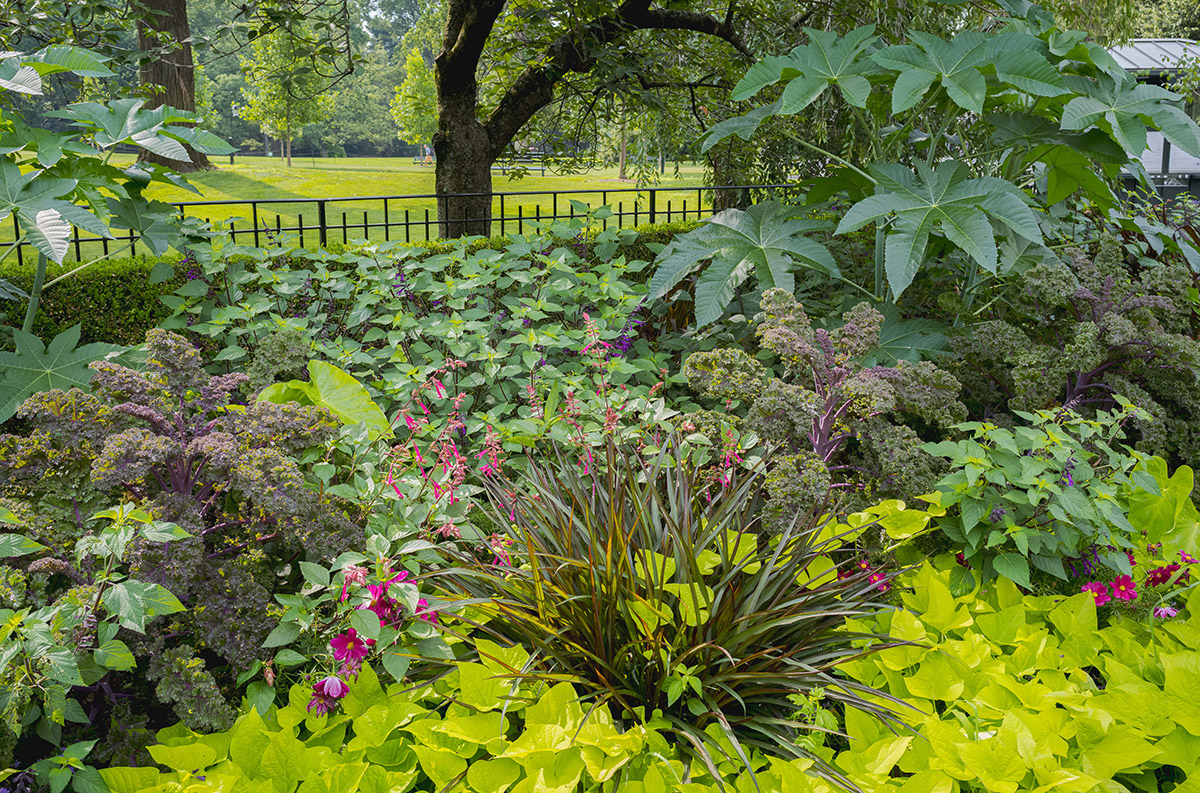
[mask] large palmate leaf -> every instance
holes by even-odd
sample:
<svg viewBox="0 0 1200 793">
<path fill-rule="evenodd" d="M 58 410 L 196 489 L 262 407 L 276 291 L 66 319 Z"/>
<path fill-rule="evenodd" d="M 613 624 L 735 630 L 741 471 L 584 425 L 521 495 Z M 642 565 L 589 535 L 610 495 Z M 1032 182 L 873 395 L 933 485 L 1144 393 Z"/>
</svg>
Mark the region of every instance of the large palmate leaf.
<svg viewBox="0 0 1200 793">
<path fill-rule="evenodd" d="M 88 364 L 122 348 L 112 345 L 94 342 L 77 348 L 82 326 L 76 325 L 54 337 L 48 346 L 32 334 L 18 329 L 14 330 L 15 352 L 0 352 L 0 369 L 3 373 L 3 380 L 0 384 L 0 422 L 8 420 L 28 397 L 38 392 L 57 388 L 66 390 L 75 387 L 83 387 L 90 381 L 92 374 Z"/>
<path fill-rule="evenodd" d="M 767 58 L 755 64 L 733 89 L 732 97 L 736 102 L 750 98 L 763 88 L 785 79 L 789 81 L 782 95 L 781 113 L 795 114 L 813 102 L 828 88 L 836 85 L 847 102 L 857 107 L 864 107 L 871 88 L 864 74 L 873 70 L 874 65 L 859 56 L 879 39 L 874 34 L 874 24 L 857 28 L 841 38 L 834 32 L 805 29 L 810 43 L 796 47 L 788 55 Z"/>
<path fill-rule="evenodd" d="M 649 299 L 661 298 L 707 260 L 712 260 L 702 272 L 696 287 L 695 308 L 697 325 L 703 326 L 718 319 L 731 301 L 738 287 L 753 273 L 757 278 L 759 289 L 781 288 L 791 292 L 795 287 L 792 269 L 797 263 L 835 277 L 841 277 L 836 264 L 825 246 L 807 235 L 829 228 L 824 222 L 794 217 L 800 209 L 771 201 L 755 205 L 746 210 L 730 209 L 714 215 L 707 224 L 674 240 L 657 258 L 655 274 L 649 285 Z"/>
<path fill-rule="evenodd" d="M 51 115 L 69 119 L 79 126 L 92 132 L 95 143 L 104 149 L 120 144 L 131 144 L 168 158 L 185 162 L 190 161 L 183 143 L 191 145 L 195 150 L 208 154 L 226 154 L 235 149 L 215 135 L 175 125 L 196 122 L 194 114 L 166 106 L 144 109 L 144 99 L 125 98 L 104 104 L 88 102 L 72 104 L 65 110 Z"/>
<path fill-rule="evenodd" d="M 61 264 L 66 252 L 71 223 L 101 236 L 108 236 L 107 229 L 101 221 L 89 212 L 61 198 L 70 195 L 77 185 L 76 180 L 45 176 L 39 171 L 23 171 L 11 160 L 0 161 L 0 222 L 16 212 L 23 233 L 30 243 L 49 259 Z"/>
<path fill-rule="evenodd" d="M 909 37 L 915 44 L 895 45 L 874 53 L 872 57 L 880 66 L 900 72 L 892 90 L 892 113 L 899 113 L 916 105 L 933 84 L 939 80 L 949 96 L 958 106 L 977 114 L 982 114 L 986 88 L 986 80 L 978 67 L 985 63 L 989 38 L 984 34 L 976 32 L 964 32 L 948 42 L 934 35 L 913 31 Z"/>
<path fill-rule="evenodd" d="M 948 351 L 947 326 L 934 320 L 920 318 L 902 319 L 896 305 L 884 303 L 876 308 L 884 315 L 884 322 L 881 328 L 877 347 L 863 360 L 864 366 L 894 366 L 900 360 L 915 362 L 937 358 Z"/>
<path fill-rule="evenodd" d="M 1103 73 L 1096 81 L 1074 76 L 1067 79 L 1071 89 L 1080 94 L 1068 103 L 1063 112 L 1061 125 L 1063 130 L 1082 130 L 1096 125 L 1107 130 L 1130 156 L 1137 157 L 1147 148 L 1147 123 L 1157 127 L 1171 143 L 1195 157 L 1200 157 L 1200 129 L 1176 104 L 1182 97 L 1160 87 L 1137 82 L 1132 75 L 1122 71 L 1118 74 Z"/>
<path fill-rule="evenodd" d="M 1036 218 L 1028 205 L 1029 198 L 1015 185 L 994 177 L 969 179 L 966 166 L 954 161 L 946 161 L 933 168 L 919 162 L 915 173 L 898 164 L 871 166 L 871 173 L 878 180 L 880 191 L 857 203 L 847 211 L 837 229 L 838 234 L 853 231 L 871 222 L 885 223 L 894 219 L 886 238 L 885 265 L 889 285 L 897 298 L 912 281 L 922 262 L 930 235 L 936 231 L 965 252 L 988 272 L 996 272 L 997 251 L 993 221 L 1001 223 L 1026 239 L 1041 241 L 1042 235 Z"/>
</svg>

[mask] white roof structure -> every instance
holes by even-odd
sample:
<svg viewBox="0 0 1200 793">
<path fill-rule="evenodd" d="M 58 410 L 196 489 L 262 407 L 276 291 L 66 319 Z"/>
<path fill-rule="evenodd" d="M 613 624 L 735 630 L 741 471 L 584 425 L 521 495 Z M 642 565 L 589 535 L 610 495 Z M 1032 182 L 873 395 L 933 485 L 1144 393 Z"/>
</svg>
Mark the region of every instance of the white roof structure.
<svg viewBox="0 0 1200 793">
<path fill-rule="evenodd" d="M 1200 43 L 1182 38 L 1169 38 L 1165 39 L 1134 39 L 1125 45 L 1110 48 L 1109 52 L 1120 66 L 1129 71 L 1157 75 L 1179 71 L 1179 62 L 1185 58 L 1200 59 Z"/>
</svg>

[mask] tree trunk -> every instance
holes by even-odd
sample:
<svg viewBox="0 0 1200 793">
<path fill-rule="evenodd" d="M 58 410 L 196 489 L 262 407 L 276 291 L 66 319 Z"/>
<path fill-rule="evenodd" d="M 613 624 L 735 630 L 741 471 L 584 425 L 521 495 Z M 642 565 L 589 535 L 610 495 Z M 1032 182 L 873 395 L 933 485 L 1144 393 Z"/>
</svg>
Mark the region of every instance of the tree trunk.
<svg viewBox="0 0 1200 793">
<path fill-rule="evenodd" d="M 150 108 L 166 105 L 189 112 L 195 112 L 194 66 L 190 42 L 187 0 L 143 0 L 144 13 L 138 21 L 138 45 L 141 50 L 153 51 L 164 47 L 170 50 L 161 56 L 142 65 L 140 69 L 140 79 L 143 86 L 157 86 L 154 95 L 145 105 Z M 188 146 L 187 150 L 192 162 L 173 160 L 140 150 L 139 160 L 163 165 L 180 172 L 188 172 L 213 168 L 207 157 Z"/>
<path fill-rule="evenodd" d="M 286 162 L 289 169 L 292 165 L 292 153 L 291 148 L 292 140 L 291 117 L 291 105 L 289 100 L 287 105 L 285 117 Z"/>
<path fill-rule="evenodd" d="M 491 165 L 494 160 L 491 144 L 483 125 L 474 119 L 474 108 L 472 102 L 471 117 L 440 128 L 433 138 L 439 228 L 440 237 L 447 238 L 474 235 L 491 236 L 491 198 L 492 184 Z M 452 194 L 477 194 L 456 197 Z"/>
</svg>

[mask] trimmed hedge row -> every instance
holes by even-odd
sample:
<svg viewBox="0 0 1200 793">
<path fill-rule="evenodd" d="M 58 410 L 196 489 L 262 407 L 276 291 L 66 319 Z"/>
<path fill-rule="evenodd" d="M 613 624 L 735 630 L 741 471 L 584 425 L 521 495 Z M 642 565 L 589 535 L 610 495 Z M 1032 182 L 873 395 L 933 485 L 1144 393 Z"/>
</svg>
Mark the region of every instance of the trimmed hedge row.
<svg viewBox="0 0 1200 793">
<path fill-rule="evenodd" d="M 171 280 L 150 284 L 150 274 L 158 259 L 147 256 L 101 261 L 43 291 L 34 333 L 46 340 L 77 323 L 82 323 L 81 343 L 104 342 L 126 345 L 140 344 L 148 331 L 171 313 L 159 297 L 170 294 L 184 282 L 185 273 L 179 270 Z M 633 230 L 639 234 L 635 241 L 623 247 L 622 252 L 629 259 L 651 260 L 655 255 L 649 244 L 667 244 L 675 235 L 698 227 L 698 220 L 639 226 Z M 0 263 L 0 277 L 27 291 L 32 286 L 35 264 Z M 25 309 L 24 302 L 0 302 L 0 314 L 7 314 L 7 323 L 18 324 Z M 509 242 L 505 236 L 475 241 L 470 250 L 501 249 Z M 409 247 L 425 248 L 432 254 L 449 250 L 450 242 L 413 242 Z M 47 281 L 74 268 L 77 264 L 49 267 Z M 163 258 L 173 264 L 181 261 L 178 254 Z M 327 249 L 340 253 L 341 243 L 331 243 Z"/>
</svg>

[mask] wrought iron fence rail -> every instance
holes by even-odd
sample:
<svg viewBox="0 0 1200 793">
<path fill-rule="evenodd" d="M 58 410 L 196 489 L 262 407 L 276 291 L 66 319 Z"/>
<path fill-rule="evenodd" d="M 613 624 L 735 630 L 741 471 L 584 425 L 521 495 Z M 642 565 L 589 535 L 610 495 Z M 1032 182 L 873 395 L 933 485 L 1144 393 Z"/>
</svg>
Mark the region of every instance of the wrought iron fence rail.
<svg viewBox="0 0 1200 793">
<path fill-rule="evenodd" d="M 784 194 L 800 189 L 794 184 L 682 187 L 617 188 L 553 191 L 517 191 L 439 194 L 435 193 L 314 198 L 240 199 L 171 202 L 180 213 L 211 221 L 202 213 L 204 207 L 247 206 L 249 217 L 230 219 L 229 232 L 232 241 L 252 239 L 254 246 L 276 241 L 284 233 L 296 233 L 300 247 L 324 246 L 339 236 L 343 245 L 357 239 L 413 242 L 437 240 L 440 220 L 429 208 L 401 207 L 398 203 L 433 199 L 443 203 L 466 198 L 491 198 L 493 205 L 492 217 L 451 217 L 446 220 L 451 229 L 491 221 L 493 233 L 524 232 L 528 224 L 571 219 L 580 216 L 570 198 L 598 196 L 600 202 L 593 207 L 610 206 L 612 215 L 599 221 L 601 228 L 635 226 L 639 224 L 701 219 L 714 213 L 712 196 L 721 191 Z M 127 243 L 130 255 L 136 255 L 139 236 L 133 232 L 108 238 L 82 234 L 75 226 L 70 241 L 77 260 L 82 261 L 84 245 L 106 256 L 120 252 Z M 306 223 L 303 212 L 282 214 L 279 208 L 297 205 L 313 205 L 316 222 Z M 375 208 L 338 210 L 339 203 L 376 204 Z M 540 201 L 529 212 L 527 197 L 546 196 L 549 204 L 544 207 Z M 21 242 L 16 251 L 18 262 L 23 263 L 27 242 Z M 19 239 L 20 231 L 14 214 L 13 239 Z M 631 207 L 622 197 L 634 194 Z"/>
</svg>

